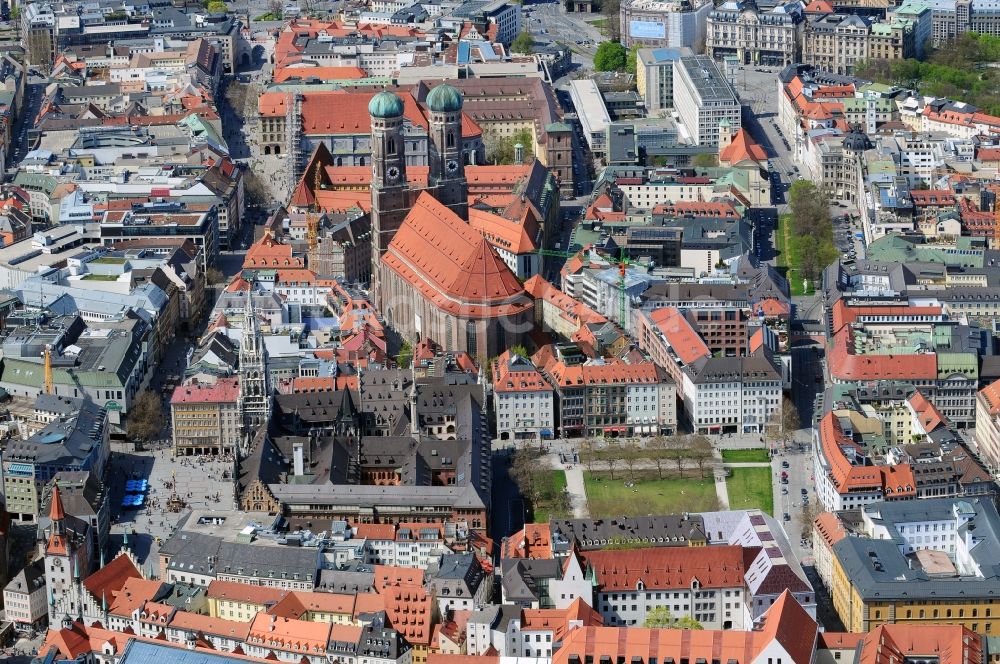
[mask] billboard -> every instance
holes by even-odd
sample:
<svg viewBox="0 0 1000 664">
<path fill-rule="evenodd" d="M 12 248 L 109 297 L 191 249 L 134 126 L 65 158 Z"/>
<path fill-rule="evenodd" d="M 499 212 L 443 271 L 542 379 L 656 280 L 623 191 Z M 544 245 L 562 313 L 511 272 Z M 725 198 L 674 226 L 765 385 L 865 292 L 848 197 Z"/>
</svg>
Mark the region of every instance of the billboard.
<svg viewBox="0 0 1000 664">
<path fill-rule="evenodd" d="M 630 37 L 638 39 L 665 39 L 665 25 L 660 22 L 653 21 L 631 20 L 629 27 L 629 33 Z"/>
</svg>

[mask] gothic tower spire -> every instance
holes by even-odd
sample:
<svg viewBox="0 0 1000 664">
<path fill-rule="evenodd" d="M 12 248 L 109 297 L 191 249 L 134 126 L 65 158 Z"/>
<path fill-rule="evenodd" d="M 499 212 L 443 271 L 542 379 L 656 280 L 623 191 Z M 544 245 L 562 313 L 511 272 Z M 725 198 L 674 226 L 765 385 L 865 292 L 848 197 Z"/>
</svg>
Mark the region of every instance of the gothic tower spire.
<svg viewBox="0 0 1000 664">
<path fill-rule="evenodd" d="M 381 304 L 381 287 L 379 273 L 380 259 L 387 249 L 409 210 L 409 198 L 407 189 L 405 137 L 403 132 L 404 104 L 401 98 L 393 92 L 385 90 L 373 96 L 368 106 L 372 131 L 372 165 L 373 171 L 371 187 L 372 205 L 371 215 L 372 231 L 372 247 L 371 286 L 373 300 L 377 305 Z"/>
<path fill-rule="evenodd" d="M 463 99 L 461 93 L 454 87 L 445 82 L 431 89 L 426 98 L 426 103 L 429 113 L 429 151 L 428 155 L 429 175 L 428 185 L 435 198 L 441 203 L 447 206 L 462 219 L 468 219 L 468 190 L 464 167 L 462 131 L 462 117 Z"/>
<path fill-rule="evenodd" d="M 253 303 L 252 288 L 248 289 L 245 305 L 243 327 L 239 356 L 239 407 L 243 428 L 243 439 L 245 447 L 253 438 L 253 433 L 262 426 L 266 426 L 271 412 L 271 394 L 266 363 L 267 359 L 263 336 Z M 243 455 L 249 454 L 250 449 L 243 449 Z"/>
</svg>

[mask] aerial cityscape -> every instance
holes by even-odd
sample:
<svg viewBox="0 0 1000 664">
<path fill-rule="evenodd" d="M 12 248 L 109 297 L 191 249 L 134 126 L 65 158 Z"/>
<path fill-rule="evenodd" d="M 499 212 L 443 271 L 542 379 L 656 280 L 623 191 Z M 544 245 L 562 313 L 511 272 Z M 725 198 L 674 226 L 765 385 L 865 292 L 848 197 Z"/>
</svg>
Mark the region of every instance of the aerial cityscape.
<svg viewBox="0 0 1000 664">
<path fill-rule="evenodd" d="M 0 661 L 16 664 L 839 664 L 987 664 L 1000 658 L 1000 3 L 984 0 L 0 0 Z"/>
</svg>

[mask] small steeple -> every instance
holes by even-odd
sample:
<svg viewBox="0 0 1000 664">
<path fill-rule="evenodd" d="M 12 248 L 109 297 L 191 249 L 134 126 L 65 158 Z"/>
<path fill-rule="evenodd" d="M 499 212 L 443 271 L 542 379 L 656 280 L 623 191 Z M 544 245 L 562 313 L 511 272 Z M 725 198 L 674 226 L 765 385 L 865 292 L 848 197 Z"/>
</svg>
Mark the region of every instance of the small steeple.
<svg viewBox="0 0 1000 664">
<path fill-rule="evenodd" d="M 61 494 L 57 483 L 52 490 L 50 510 L 49 516 L 53 524 L 53 533 L 58 525 L 58 531 L 61 535 L 65 518 L 65 510 L 61 498 Z"/>
</svg>

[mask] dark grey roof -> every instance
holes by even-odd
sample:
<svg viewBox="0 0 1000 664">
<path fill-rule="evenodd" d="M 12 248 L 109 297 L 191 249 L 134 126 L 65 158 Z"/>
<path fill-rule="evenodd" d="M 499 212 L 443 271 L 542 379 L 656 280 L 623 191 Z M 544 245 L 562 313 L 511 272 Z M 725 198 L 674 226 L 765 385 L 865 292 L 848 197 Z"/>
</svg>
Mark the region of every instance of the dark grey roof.
<svg viewBox="0 0 1000 664">
<path fill-rule="evenodd" d="M 644 542 L 652 538 L 662 545 L 669 545 L 674 542 L 685 547 L 691 541 L 707 541 L 704 518 L 697 514 L 677 515 L 648 516 L 589 519 L 573 519 L 551 520 L 550 525 L 554 549 L 567 550 L 574 543 L 579 550 L 602 549 L 608 541 Z"/>
</svg>

